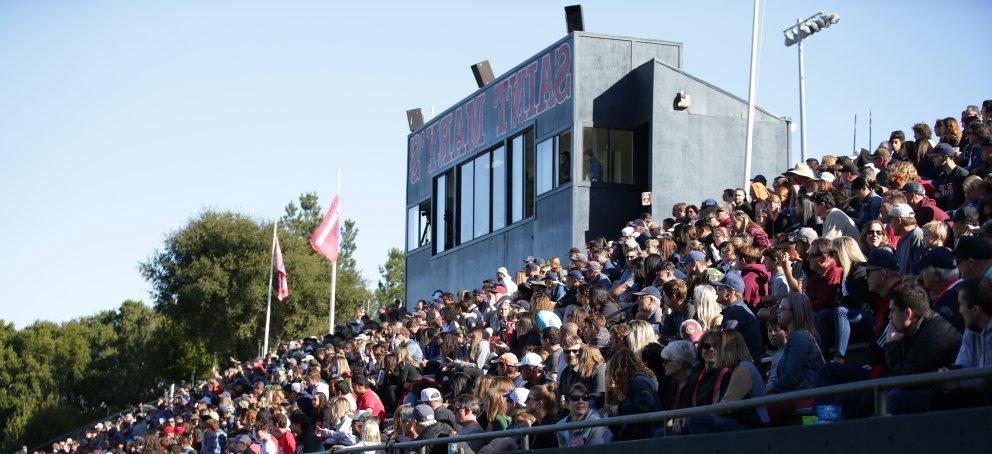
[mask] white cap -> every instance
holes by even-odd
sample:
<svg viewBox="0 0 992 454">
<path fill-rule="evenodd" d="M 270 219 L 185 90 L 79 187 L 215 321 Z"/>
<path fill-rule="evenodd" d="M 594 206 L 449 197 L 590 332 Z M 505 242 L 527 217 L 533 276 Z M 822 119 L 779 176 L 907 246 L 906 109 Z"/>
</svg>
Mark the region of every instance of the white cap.
<svg viewBox="0 0 992 454">
<path fill-rule="evenodd" d="M 633 235 L 635 231 L 633 227 L 624 227 L 621 231 L 621 236 L 625 236 L 624 237 Z"/>
<path fill-rule="evenodd" d="M 543 367 L 543 361 L 540 355 L 532 352 L 528 352 L 523 356 L 522 360 L 517 363 L 516 366 L 532 366 Z"/>
<path fill-rule="evenodd" d="M 509 276 L 509 274 L 506 268 L 504 267 L 499 267 L 496 272 L 498 273 L 496 274 L 503 274 L 507 276 Z"/>
<path fill-rule="evenodd" d="M 435 388 L 425 388 L 420 395 L 420 401 L 423 402 L 439 401 L 443 400 L 440 392 Z"/>
<path fill-rule="evenodd" d="M 819 176 L 818 180 L 821 180 L 829 183 L 833 183 L 835 179 L 835 177 L 832 173 L 826 172 L 822 172 Z"/>
<path fill-rule="evenodd" d="M 890 208 L 888 212 L 888 217 L 907 218 L 911 218 L 915 216 L 913 209 L 907 204 L 903 203 L 897 203 Z"/>
<path fill-rule="evenodd" d="M 506 395 L 516 406 L 522 407 L 526 407 L 526 401 L 529 395 L 529 390 L 525 388 L 516 388 Z"/>
</svg>

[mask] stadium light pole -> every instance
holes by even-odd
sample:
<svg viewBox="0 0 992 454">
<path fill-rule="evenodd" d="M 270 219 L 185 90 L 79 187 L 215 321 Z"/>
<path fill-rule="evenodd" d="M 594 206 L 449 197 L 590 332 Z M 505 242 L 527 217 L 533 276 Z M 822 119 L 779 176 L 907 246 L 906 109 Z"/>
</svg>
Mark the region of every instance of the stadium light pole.
<svg viewBox="0 0 992 454">
<path fill-rule="evenodd" d="M 804 20 L 797 18 L 797 24 L 784 30 L 783 31 L 786 47 L 798 44 L 799 79 L 800 91 L 800 120 L 801 142 L 801 158 L 804 163 L 807 156 L 806 126 L 805 115 L 805 83 L 804 72 L 803 41 L 814 34 L 838 22 L 839 15 L 832 13 L 825 15 L 822 11 Z"/>
</svg>

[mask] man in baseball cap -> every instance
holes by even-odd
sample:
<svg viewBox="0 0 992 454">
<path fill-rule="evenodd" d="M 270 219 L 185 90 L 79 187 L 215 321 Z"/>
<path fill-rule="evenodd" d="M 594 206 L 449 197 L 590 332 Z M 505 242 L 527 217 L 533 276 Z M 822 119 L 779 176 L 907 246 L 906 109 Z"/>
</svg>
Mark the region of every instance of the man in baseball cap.
<svg viewBox="0 0 992 454">
<path fill-rule="evenodd" d="M 447 408 L 444 404 L 443 398 L 439 390 L 435 388 L 424 388 L 420 394 L 420 403 L 429 406 L 433 413 L 434 419 L 438 421 L 446 424 L 456 429 L 458 428 L 457 422 L 457 418 L 452 411 Z"/>
<path fill-rule="evenodd" d="M 739 271 L 731 269 L 717 284 L 717 301 L 723 308 L 723 327 L 730 329 L 735 329 L 744 337 L 752 358 L 761 358 L 764 354 L 764 347 L 759 322 L 751 310 L 742 300 L 745 287 L 744 282 Z"/>
<path fill-rule="evenodd" d="M 921 226 L 934 220 L 945 221 L 949 220 L 949 215 L 943 210 L 938 207 L 934 199 L 927 197 L 925 189 L 921 184 L 915 181 L 910 181 L 905 184 L 901 190 L 905 195 L 907 200 L 907 204 L 912 208 L 917 221 L 917 225 Z"/>
<path fill-rule="evenodd" d="M 637 297 L 638 311 L 634 319 L 647 321 L 653 325 L 660 327 L 664 320 L 664 313 L 661 307 L 661 293 L 656 287 L 649 286 L 633 294 Z"/>
<path fill-rule="evenodd" d="M 959 331 L 964 331 L 964 320 L 958 309 L 958 292 L 961 282 L 955 262 L 954 252 L 946 247 L 935 247 L 927 250 L 920 259 L 913 264 L 914 273 L 918 275 L 920 284 L 934 297 L 931 303 L 931 307 L 951 323 Z"/>
<path fill-rule="evenodd" d="M 906 203 L 897 203 L 890 208 L 887 216 L 889 224 L 900 238 L 896 248 L 895 254 L 900 267 L 900 273 L 904 275 L 912 274 L 912 263 L 921 257 L 926 248 L 923 244 L 923 231 L 917 224 L 914 210 Z"/>
<path fill-rule="evenodd" d="M 517 365 L 519 361 L 516 355 L 512 352 L 503 353 L 503 354 L 491 362 L 496 364 L 498 375 L 511 379 L 514 383 L 516 387 L 522 387 L 524 380 L 519 371 Z"/>
<path fill-rule="evenodd" d="M 593 286 L 600 286 L 608 289 L 612 286 L 609 278 L 602 274 L 602 265 L 595 261 L 591 261 L 586 264 L 585 270 L 588 283 Z"/>
<path fill-rule="evenodd" d="M 519 369 L 524 381 L 523 387 L 529 389 L 535 386 L 545 384 L 550 382 L 543 374 L 544 365 L 541 356 L 532 352 L 528 352 L 523 357 L 516 365 Z"/>
<path fill-rule="evenodd" d="M 947 143 L 942 142 L 935 147 L 931 155 L 934 165 L 940 172 L 932 183 L 935 189 L 933 197 L 939 207 L 946 211 L 956 209 L 964 202 L 963 181 L 969 176 L 969 172 L 955 162 L 957 151 Z"/>
<path fill-rule="evenodd" d="M 976 236 L 966 236 L 959 239 L 956 247 L 954 253 L 961 279 L 969 279 L 984 276 L 992 278 L 992 248 L 987 239 Z"/>
</svg>

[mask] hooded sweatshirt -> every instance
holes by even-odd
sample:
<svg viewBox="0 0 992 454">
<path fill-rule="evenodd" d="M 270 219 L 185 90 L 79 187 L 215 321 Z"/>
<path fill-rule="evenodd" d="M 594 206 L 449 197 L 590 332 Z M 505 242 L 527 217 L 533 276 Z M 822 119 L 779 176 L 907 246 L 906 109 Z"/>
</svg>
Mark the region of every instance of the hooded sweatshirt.
<svg viewBox="0 0 992 454">
<path fill-rule="evenodd" d="M 560 447 L 574 447 L 609 443 L 612 439 L 612 434 L 608 428 L 603 426 L 582 429 L 561 431 L 556 433 L 559 448 Z M 584 420 L 597 420 L 602 418 L 594 411 L 589 410 Z M 562 424 L 572 422 L 569 416 L 560 420 L 557 424 Z"/>
<path fill-rule="evenodd" d="M 764 265 L 760 263 L 744 264 L 741 271 L 741 275 L 745 285 L 743 297 L 743 301 L 754 310 L 759 309 L 761 298 L 768 295 L 768 287 L 771 280 L 771 275 Z"/>
</svg>

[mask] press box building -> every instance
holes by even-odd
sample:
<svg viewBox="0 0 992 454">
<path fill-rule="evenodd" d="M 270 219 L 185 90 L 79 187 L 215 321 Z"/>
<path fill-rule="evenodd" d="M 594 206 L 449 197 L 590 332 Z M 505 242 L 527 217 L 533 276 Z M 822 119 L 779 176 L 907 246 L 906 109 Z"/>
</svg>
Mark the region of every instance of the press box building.
<svg viewBox="0 0 992 454">
<path fill-rule="evenodd" d="M 513 274 L 525 256 L 564 256 L 570 248 L 598 237 L 615 238 L 624 223 L 649 209 L 657 218 L 669 217 L 672 205 L 680 200 L 695 203 L 743 183 L 747 102 L 682 71 L 682 43 L 573 32 L 430 120 L 408 135 L 406 293 L 408 307 L 436 290 L 477 289 L 485 278 L 493 278 L 497 267 L 506 266 Z M 771 175 L 788 166 L 789 120 L 757 108 L 754 126 L 753 173 Z M 691 105 L 683 110 L 675 102 L 679 92 L 691 96 Z M 652 192 L 652 206 L 641 206 L 641 192 Z"/>
</svg>

